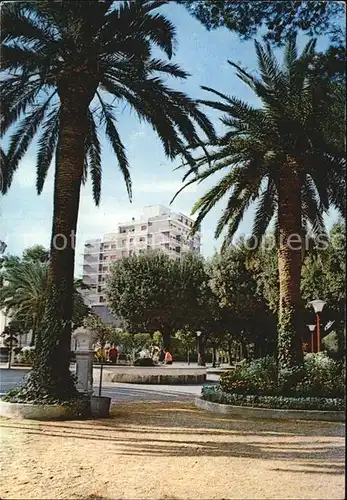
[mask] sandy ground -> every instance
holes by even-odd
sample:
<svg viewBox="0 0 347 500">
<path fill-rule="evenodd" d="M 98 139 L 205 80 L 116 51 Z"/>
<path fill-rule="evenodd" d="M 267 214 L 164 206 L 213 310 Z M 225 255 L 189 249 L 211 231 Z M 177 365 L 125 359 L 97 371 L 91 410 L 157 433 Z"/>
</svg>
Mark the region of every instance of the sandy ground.
<svg viewBox="0 0 347 500">
<path fill-rule="evenodd" d="M 97 500 L 124 499 L 307 499 L 344 499 L 344 425 L 339 423 L 327 423 L 239 420 L 207 413 L 189 404 L 181 403 L 129 403 L 115 406 L 112 419 L 80 422 L 52 422 L 46 423 L 24 420 L 0 419 L 0 473 L 0 498 L 5 499 L 91 499 Z"/>
</svg>

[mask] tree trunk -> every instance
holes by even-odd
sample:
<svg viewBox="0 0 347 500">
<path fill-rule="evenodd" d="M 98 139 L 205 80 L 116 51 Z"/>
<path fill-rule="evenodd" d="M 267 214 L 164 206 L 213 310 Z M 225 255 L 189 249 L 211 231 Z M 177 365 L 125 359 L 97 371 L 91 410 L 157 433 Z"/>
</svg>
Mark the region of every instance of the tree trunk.
<svg viewBox="0 0 347 500">
<path fill-rule="evenodd" d="M 216 366 L 216 349 L 215 345 L 212 349 L 212 367 L 215 368 Z"/>
<path fill-rule="evenodd" d="M 76 73 L 61 81 L 58 90 L 61 103 L 59 139 L 56 156 L 52 234 L 51 239 L 48 294 L 43 326 L 37 336 L 36 345 L 36 360 L 32 374 L 32 380 L 36 390 L 53 398 L 64 399 L 77 393 L 69 370 L 70 360 L 71 326 L 73 298 L 75 239 L 80 198 L 80 189 L 83 172 L 85 148 L 85 139 L 88 125 L 87 120 L 89 104 L 97 88 L 85 74 Z"/>
<path fill-rule="evenodd" d="M 171 333 L 169 330 L 163 329 L 162 333 L 163 343 L 163 348 L 166 350 L 170 351 L 171 345 Z"/>
<path fill-rule="evenodd" d="M 278 263 L 280 287 L 279 321 L 278 332 L 278 360 L 280 369 L 290 368 L 301 364 L 303 357 L 301 345 L 301 340 L 303 327 L 300 323 L 302 306 L 300 288 L 302 257 L 302 243 L 301 198 L 301 182 L 298 164 L 292 159 L 288 159 L 286 163 L 281 166 L 278 187 L 278 222 L 279 230 Z"/>
</svg>

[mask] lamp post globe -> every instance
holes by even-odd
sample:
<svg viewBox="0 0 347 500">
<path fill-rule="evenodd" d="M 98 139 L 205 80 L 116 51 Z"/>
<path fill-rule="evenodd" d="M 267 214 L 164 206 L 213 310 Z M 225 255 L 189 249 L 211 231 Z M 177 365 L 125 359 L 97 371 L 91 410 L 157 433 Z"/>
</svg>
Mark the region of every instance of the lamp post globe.
<svg viewBox="0 0 347 500">
<path fill-rule="evenodd" d="M 308 325 L 307 325 L 311 333 L 311 351 L 313 354 L 314 350 L 314 331 L 316 327 L 316 325 L 312 324 Z"/>
<path fill-rule="evenodd" d="M 325 301 L 318 299 L 314 300 L 309 302 L 309 303 L 313 308 L 316 315 L 317 329 L 317 352 L 320 352 L 320 320 L 319 313 L 321 313 L 325 305 Z"/>
<path fill-rule="evenodd" d="M 314 311 L 316 314 L 322 312 L 323 309 L 326 303 L 325 301 L 318 299 L 316 300 L 310 301 L 309 304 L 313 306 Z"/>
</svg>

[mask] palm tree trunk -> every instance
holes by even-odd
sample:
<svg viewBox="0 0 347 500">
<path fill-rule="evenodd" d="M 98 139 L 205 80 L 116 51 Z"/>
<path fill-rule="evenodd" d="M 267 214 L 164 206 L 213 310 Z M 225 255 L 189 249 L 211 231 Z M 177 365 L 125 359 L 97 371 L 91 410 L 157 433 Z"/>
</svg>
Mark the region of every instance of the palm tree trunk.
<svg viewBox="0 0 347 500">
<path fill-rule="evenodd" d="M 85 148 L 85 139 L 87 131 L 87 116 L 89 104 L 95 92 L 90 83 L 88 88 L 85 76 L 76 74 L 76 78 L 71 77 L 60 84 L 59 93 L 61 103 L 59 140 L 57 149 L 54 191 L 54 199 L 52 233 L 51 239 L 48 294 L 45 315 L 41 331 L 37 337 L 36 358 L 33 373 L 38 390 L 55 398 L 66 398 L 74 394 L 76 390 L 69 371 L 70 361 L 71 326 L 73 299 L 75 244 L 75 236 L 79 209 L 81 181 L 83 172 Z"/>
<path fill-rule="evenodd" d="M 300 288 L 302 257 L 302 234 L 301 211 L 301 180 L 298 165 L 293 159 L 289 159 L 286 163 L 281 166 L 278 187 L 278 220 L 279 230 L 278 261 L 280 288 L 279 321 L 278 334 L 278 360 L 280 369 L 290 368 L 302 364 L 301 333 L 304 326 L 300 324 L 302 306 Z"/>
</svg>

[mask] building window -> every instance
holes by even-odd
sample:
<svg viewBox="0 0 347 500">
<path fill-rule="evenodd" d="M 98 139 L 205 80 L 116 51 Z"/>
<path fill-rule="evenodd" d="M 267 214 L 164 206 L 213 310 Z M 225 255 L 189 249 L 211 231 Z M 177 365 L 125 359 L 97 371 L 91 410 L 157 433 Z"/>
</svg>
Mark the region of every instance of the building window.
<svg viewBox="0 0 347 500">
<path fill-rule="evenodd" d="M 100 302 L 105 302 L 105 298 L 102 296 L 100 296 Z"/>
<path fill-rule="evenodd" d="M 122 244 L 126 244 L 126 239 L 123 239 L 122 242 Z"/>
<path fill-rule="evenodd" d="M 142 225 L 141 228 L 141 230 L 146 230 L 147 228 L 147 226 L 146 225 Z"/>
<path fill-rule="evenodd" d="M 117 256 L 116 255 L 112 255 L 111 258 L 111 260 L 116 260 L 117 258 Z"/>
<path fill-rule="evenodd" d="M 104 244 L 103 247 L 105 249 L 109 249 L 109 245 L 108 244 Z"/>
<path fill-rule="evenodd" d="M 117 248 L 116 244 L 112 244 L 111 247 L 112 249 L 116 249 Z"/>
<path fill-rule="evenodd" d="M 126 234 L 126 229 L 124 228 L 120 228 L 120 233 L 124 234 L 125 232 Z"/>
<path fill-rule="evenodd" d="M 179 253 L 181 252 L 181 248 L 180 247 L 176 247 L 175 250 L 178 254 Z"/>
<path fill-rule="evenodd" d="M 132 244 L 134 240 L 133 238 L 130 238 L 130 243 Z"/>
<path fill-rule="evenodd" d="M 139 242 L 145 242 L 145 238 L 144 237 L 140 237 L 139 240 Z"/>
<path fill-rule="evenodd" d="M 140 254 L 144 253 L 144 251 L 145 250 L 141 249 L 139 251 Z"/>
<path fill-rule="evenodd" d="M 152 226 L 152 222 L 149 221 L 148 224 L 148 226 Z"/>
<path fill-rule="evenodd" d="M 122 251 L 122 257 L 124 257 L 128 254 L 127 253 L 126 251 Z"/>
<path fill-rule="evenodd" d="M 103 266 L 102 270 L 103 272 L 107 272 L 108 270 L 108 266 Z"/>
</svg>

